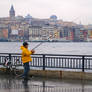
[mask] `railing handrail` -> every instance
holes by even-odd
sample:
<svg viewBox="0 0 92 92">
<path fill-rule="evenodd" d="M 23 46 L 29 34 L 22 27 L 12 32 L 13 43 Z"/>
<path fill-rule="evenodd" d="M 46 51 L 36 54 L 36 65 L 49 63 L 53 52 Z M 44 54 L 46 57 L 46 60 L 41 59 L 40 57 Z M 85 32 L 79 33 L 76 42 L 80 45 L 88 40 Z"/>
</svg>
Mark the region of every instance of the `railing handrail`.
<svg viewBox="0 0 92 92">
<path fill-rule="evenodd" d="M 74 55 L 70 54 L 72 55 L 68 54 L 32 54 L 35 55 L 40 55 L 53 56 L 72 56 L 83 57 L 83 56 L 86 57 L 92 57 L 92 55 L 79 55 L 75 54 L 77 55 Z M 8 54 L 15 55 L 21 55 L 21 53 L 0 53 L 1 54 L 8 55 L 6 54 L 10 55 Z"/>
</svg>

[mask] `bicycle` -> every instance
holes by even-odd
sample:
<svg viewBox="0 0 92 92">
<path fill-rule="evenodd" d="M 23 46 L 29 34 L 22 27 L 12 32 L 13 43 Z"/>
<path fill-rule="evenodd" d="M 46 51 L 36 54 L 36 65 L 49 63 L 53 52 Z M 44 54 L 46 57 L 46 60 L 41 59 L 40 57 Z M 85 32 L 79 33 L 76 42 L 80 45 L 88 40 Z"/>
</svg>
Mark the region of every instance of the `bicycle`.
<svg viewBox="0 0 92 92">
<path fill-rule="evenodd" d="M 13 65 L 11 61 L 9 58 L 10 57 L 5 57 L 3 65 L 6 69 L 6 71 L 5 72 L 11 75 L 18 76 L 22 75 L 21 74 L 21 73 L 20 69 L 17 69 L 17 65 L 18 67 L 17 62 L 19 62 L 19 59 L 16 59 L 16 60 Z"/>
<path fill-rule="evenodd" d="M 21 78 L 24 79 L 22 76 L 23 75 L 23 70 L 21 70 L 20 68 L 17 67 L 20 66 L 20 60 L 19 59 L 14 60 L 14 63 L 12 62 L 12 60 L 9 59 L 9 57 L 7 56 L 5 58 L 2 64 L 3 65 L 3 67 L 5 67 L 3 68 L 4 69 L 4 73 L 7 74 L 10 76 L 11 75 L 11 77 L 13 77 L 13 78 Z M 31 79 L 34 78 L 34 76 L 30 75 L 28 79 Z M 2 69 L 0 69 L 1 71 Z M 18 62 L 19 62 L 19 63 Z M 22 64 L 22 63 L 21 63 Z M 5 68 L 5 69 L 4 68 Z"/>
</svg>

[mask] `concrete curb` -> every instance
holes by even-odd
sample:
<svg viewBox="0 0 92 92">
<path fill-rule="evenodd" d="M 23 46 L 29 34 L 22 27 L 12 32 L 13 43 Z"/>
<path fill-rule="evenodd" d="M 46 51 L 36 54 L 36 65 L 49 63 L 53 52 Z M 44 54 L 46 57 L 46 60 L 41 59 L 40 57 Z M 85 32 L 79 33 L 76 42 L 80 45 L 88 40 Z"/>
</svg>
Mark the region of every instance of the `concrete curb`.
<svg viewBox="0 0 92 92">
<path fill-rule="evenodd" d="M 81 72 L 67 71 L 58 71 L 44 70 L 46 71 L 40 70 L 31 70 L 30 73 L 30 75 L 44 77 L 49 78 L 47 77 L 52 78 L 66 79 L 74 79 L 87 80 L 92 80 L 92 73 Z"/>
<path fill-rule="evenodd" d="M 30 70 L 29 75 L 31 76 L 35 76 L 47 78 L 52 78 L 65 79 L 73 79 L 86 80 L 92 80 L 92 73 L 85 72 L 81 72 L 67 71 L 56 71 L 52 70 L 54 71 L 50 70 Z M 5 71 L 5 68 L 0 68 L 0 73 L 4 73 L 2 72 Z M 21 70 L 20 69 L 20 71 L 21 71 Z M 23 71 L 23 70 L 22 69 L 22 71 Z"/>
</svg>

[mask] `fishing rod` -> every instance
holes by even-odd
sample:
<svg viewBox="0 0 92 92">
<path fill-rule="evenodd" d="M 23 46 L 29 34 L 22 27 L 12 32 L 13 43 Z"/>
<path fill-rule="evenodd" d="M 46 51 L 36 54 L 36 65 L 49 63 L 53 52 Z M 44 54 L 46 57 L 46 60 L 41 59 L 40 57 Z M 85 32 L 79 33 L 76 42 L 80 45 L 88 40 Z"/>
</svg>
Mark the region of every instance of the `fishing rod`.
<svg viewBox="0 0 92 92">
<path fill-rule="evenodd" d="M 45 41 L 44 41 L 42 42 L 41 42 L 32 49 L 33 50 L 37 48 L 42 45 Z M 49 37 L 48 39 L 49 41 L 51 37 Z"/>
<path fill-rule="evenodd" d="M 39 44 L 35 46 L 32 50 L 36 49 L 37 48 L 45 42 L 40 42 Z"/>
</svg>

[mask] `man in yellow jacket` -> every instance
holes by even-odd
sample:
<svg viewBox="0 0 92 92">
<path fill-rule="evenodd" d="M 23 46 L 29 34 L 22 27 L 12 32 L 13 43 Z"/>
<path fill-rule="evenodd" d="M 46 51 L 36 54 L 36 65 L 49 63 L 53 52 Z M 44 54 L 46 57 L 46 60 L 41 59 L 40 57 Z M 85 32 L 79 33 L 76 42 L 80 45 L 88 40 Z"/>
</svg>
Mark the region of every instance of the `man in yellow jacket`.
<svg viewBox="0 0 92 92">
<path fill-rule="evenodd" d="M 28 48 L 28 44 L 29 43 L 25 42 L 24 42 L 22 47 L 21 45 L 22 55 L 22 61 L 24 65 L 24 72 L 22 76 L 20 77 L 27 78 L 28 77 L 28 73 L 30 69 L 29 62 L 33 60 L 32 59 L 30 55 L 34 54 L 36 52 L 33 50 L 29 51 Z"/>
</svg>

